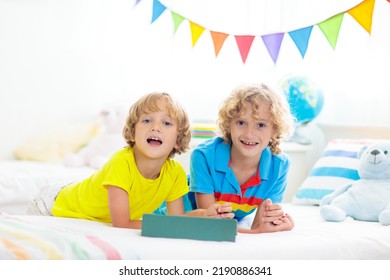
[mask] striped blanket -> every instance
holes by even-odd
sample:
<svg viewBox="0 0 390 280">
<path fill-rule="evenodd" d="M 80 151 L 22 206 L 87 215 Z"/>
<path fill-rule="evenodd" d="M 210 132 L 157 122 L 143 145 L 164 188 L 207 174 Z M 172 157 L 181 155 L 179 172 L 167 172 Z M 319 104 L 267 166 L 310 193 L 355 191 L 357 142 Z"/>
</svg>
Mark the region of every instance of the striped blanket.
<svg viewBox="0 0 390 280">
<path fill-rule="evenodd" d="M 45 219 L 36 218 L 31 221 L 31 216 L 14 216 L 0 213 L 0 259 L 14 260 L 43 259 L 108 259 L 115 260 L 122 259 L 121 255 L 115 247 L 101 237 L 96 234 L 100 229 L 111 229 L 115 234 L 115 229 L 107 225 L 90 221 L 85 221 L 62 218 L 44 217 Z M 90 230 L 80 228 L 77 224 L 89 224 Z M 58 220 L 61 220 L 65 226 L 58 225 Z M 69 227 L 69 223 L 75 224 L 75 226 Z"/>
</svg>

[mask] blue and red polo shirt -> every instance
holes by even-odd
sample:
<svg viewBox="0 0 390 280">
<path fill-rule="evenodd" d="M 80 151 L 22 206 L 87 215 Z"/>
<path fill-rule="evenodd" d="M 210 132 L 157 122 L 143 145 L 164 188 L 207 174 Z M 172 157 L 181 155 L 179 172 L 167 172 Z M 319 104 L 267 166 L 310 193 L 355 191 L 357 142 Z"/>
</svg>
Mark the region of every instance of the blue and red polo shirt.
<svg viewBox="0 0 390 280">
<path fill-rule="evenodd" d="M 235 218 L 239 220 L 253 212 L 265 199 L 269 198 L 275 203 L 281 203 L 286 188 L 288 171 L 290 166 L 290 159 L 284 152 L 277 155 L 272 154 L 269 148 L 264 149 L 261 156 L 257 173 L 245 183 L 240 186 L 230 165 L 230 157 L 231 143 L 224 143 L 223 139 L 219 137 L 215 137 L 200 144 L 194 149 L 191 155 L 190 168 L 190 191 L 207 194 L 213 194 L 217 202 L 231 202 Z"/>
</svg>

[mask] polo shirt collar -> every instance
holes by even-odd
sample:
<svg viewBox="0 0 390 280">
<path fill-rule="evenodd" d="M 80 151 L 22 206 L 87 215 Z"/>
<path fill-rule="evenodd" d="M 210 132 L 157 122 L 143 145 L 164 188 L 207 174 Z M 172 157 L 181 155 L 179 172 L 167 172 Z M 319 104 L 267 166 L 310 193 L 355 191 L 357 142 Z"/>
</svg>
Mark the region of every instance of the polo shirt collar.
<svg viewBox="0 0 390 280">
<path fill-rule="evenodd" d="M 228 171 L 229 167 L 228 167 L 230 160 L 231 140 L 229 143 L 225 143 L 222 139 L 222 141 L 218 143 L 217 144 L 215 155 L 215 167 L 217 171 L 225 172 L 226 173 Z"/>
</svg>

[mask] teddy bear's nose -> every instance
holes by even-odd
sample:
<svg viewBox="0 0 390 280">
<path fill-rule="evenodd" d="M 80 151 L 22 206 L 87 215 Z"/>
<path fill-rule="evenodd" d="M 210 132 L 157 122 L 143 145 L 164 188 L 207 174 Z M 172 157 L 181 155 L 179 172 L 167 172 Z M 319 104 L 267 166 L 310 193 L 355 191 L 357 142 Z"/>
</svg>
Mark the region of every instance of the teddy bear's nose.
<svg viewBox="0 0 390 280">
<path fill-rule="evenodd" d="M 379 151 L 375 149 L 376 150 L 372 150 L 371 153 L 372 155 L 376 155 L 380 153 Z"/>
</svg>

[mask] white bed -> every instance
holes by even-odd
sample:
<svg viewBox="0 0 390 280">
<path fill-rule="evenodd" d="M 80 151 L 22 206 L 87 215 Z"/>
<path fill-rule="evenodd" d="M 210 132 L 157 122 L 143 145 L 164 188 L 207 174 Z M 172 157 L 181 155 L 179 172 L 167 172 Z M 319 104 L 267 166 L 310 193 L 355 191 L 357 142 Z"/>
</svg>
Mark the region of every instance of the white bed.
<svg viewBox="0 0 390 280">
<path fill-rule="evenodd" d="M 0 162 L 0 211 L 4 211 L 8 213 L 17 214 L 25 214 L 28 202 L 37 194 L 40 188 L 44 185 L 56 182 L 72 182 L 77 181 L 91 174 L 95 170 L 86 166 L 80 167 L 66 167 L 59 163 L 52 163 L 24 160 L 4 160 Z"/>
<path fill-rule="evenodd" d="M 224 259 L 257 260 L 303 260 L 310 259 L 314 260 L 333 259 L 390 259 L 390 228 L 371 222 L 360 222 L 349 220 L 342 223 L 329 223 L 322 220 L 318 214 L 318 207 L 288 204 L 284 205 L 286 211 L 295 217 L 297 227 L 292 231 L 257 235 L 243 234 L 238 234 L 235 242 L 200 241 L 196 240 L 143 237 L 139 230 L 122 229 L 114 228 L 109 225 L 96 222 L 76 219 L 2 214 L 0 218 L 0 259 L 30 258 L 36 259 L 104 259 L 143 260 L 219 260 Z M 249 218 L 240 224 L 246 227 Z"/>
<path fill-rule="evenodd" d="M 297 200 L 283 205 L 285 211 L 295 218 L 296 227 L 291 231 L 257 235 L 238 234 L 235 242 L 222 242 L 143 237 L 139 230 L 118 229 L 106 224 L 85 220 L 25 215 L 26 203 L 32 198 L 42 185 L 54 181 L 75 181 L 92 173 L 93 169 L 85 167 L 81 168 L 71 168 L 56 164 L 12 160 L 0 162 L 0 259 L 112 259 L 135 260 L 219 260 L 224 259 L 255 260 L 335 260 L 339 259 L 358 260 L 362 259 L 377 260 L 381 259 L 390 260 L 390 228 L 375 222 L 365 222 L 349 219 L 339 223 L 326 222 L 320 217 L 318 205 L 311 200 Z M 320 127 L 324 129 L 326 141 L 335 138 L 356 139 L 361 138 L 390 139 L 390 127 L 382 127 L 378 129 L 359 127 L 344 129 L 339 129 L 339 133 L 326 137 L 329 126 Z M 251 222 L 252 215 L 239 223 L 246 228 Z M 342 145 L 349 147 L 349 142 L 341 141 Z M 301 186 L 305 188 L 305 182 L 310 180 L 309 176 Z M 331 143 L 335 145 L 341 142 Z M 369 130 L 369 135 L 365 134 Z"/>
</svg>

